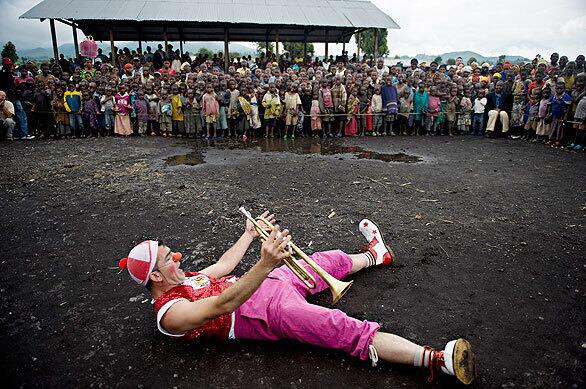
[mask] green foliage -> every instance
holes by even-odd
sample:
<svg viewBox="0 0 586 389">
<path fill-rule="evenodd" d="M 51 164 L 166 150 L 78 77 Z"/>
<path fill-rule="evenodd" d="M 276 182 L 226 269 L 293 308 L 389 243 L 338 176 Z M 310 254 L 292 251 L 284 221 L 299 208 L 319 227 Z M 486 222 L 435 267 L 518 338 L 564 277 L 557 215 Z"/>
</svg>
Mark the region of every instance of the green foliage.
<svg viewBox="0 0 586 389">
<path fill-rule="evenodd" d="M 498 57 L 498 61 L 496 62 L 500 63 L 503 63 L 505 60 L 507 56 L 505 55 L 501 55 Z"/>
<path fill-rule="evenodd" d="M 449 58 L 447 61 L 447 65 L 454 65 L 456 64 L 456 60 L 453 58 Z"/>
<path fill-rule="evenodd" d="M 257 42 L 256 45 L 256 50 L 258 55 L 261 56 L 265 54 L 266 50 L 266 42 Z M 274 42 L 269 42 L 268 49 L 269 53 L 274 53 L 275 51 L 275 49 Z"/>
<path fill-rule="evenodd" d="M 240 52 L 229 52 L 230 59 L 231 58 L 241 58 L 242 56 Z"/>
<path fill-rule="evenodd" d="M 400 59 L 401 58 L 397 53 L 394 57 L 394 59 Z"/>
<path fill-rule="evenodd" d="M 10 41 L 8 41 L 4 46 L 1 53 L 2 58 L 6 57 L 10 58 L 15 64 L 18 59 L 19 58 L 17 54 L 15 45 Z"/>
<path fill-rule="evenodd" d="M 370 29 L 360 33 L 360 48 L 362 53 L 369 55 L 374 55 L 375 49 L 375 29 Z M 378 40 L 379 46 L 379 50 L 378 54 L 381 56 L 389 54 L 388 41 L 388 29 L 379 29 L 379 36 Z"/>
<path fill-rule="evenodd" d="M 435 61 L 438 65 L 442 63 L 443 60 L 441 56 L 437 56 L 434 60 L 434 63 Z"/>
<path fill-rule="evenodd" d="M 283 47 L 285 51 L 289 53 L 290 58 L 303 57 L 304 43 L 302 42 L 283 42 Z M 312 57 L 314 53 L 314 45 L 311 43 L 307 43 L 307 54 Z"/>
<path fill-rule="evenodd" d="M 468 65 L 470 65 L 474 62 L 478 62 L 476 58 L 474 57 L 470 57 L 467 62 Z"/>
<path fill-rule="evenodd" d="M 203 56 L 207 55 L 209 58 L 213 57 L 213 53 L 214 54 L 212 50 L 202 47 L 198 50 L 197 54 L 201 54 Z"/>
</svg>

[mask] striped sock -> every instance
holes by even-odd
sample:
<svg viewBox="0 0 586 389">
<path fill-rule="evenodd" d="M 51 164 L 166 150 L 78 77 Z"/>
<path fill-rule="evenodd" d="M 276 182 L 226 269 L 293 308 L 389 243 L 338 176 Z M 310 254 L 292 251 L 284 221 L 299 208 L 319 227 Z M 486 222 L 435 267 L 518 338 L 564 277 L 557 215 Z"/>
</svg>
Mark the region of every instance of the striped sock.
<svg viewBox="0 0 586 389">
<path fill-rule="evenodd" d="M 431 361 L 435 355 L 435 349 L 428 347 L 430 346 L 420 347 L 420 349 L 415 354 L 413 360 L 413 365 L 416 367 L 422 367 L 426 368 L 430 366 Z"/>
</svg>

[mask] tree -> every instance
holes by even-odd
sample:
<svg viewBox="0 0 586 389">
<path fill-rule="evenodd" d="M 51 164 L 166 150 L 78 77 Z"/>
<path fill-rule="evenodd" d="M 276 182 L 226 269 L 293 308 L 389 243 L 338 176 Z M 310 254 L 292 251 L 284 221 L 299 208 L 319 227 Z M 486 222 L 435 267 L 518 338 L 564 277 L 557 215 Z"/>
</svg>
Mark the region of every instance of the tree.
<svg viewBox="0 0 586 389">
<path fill-rule="evenodd" d="M 394 57 L 394 59 L 400 59 L 401 58 L 397 53 Z"/>
<path fill-rule="evenodd" d="M 304 47 L 304 42 L 283 42 L 283 47 L 286 52 L 289 52 L 291 58 L 303 57 Z M 307 55 L 313 56 L 314 52 L 314 45 L 311 43 L 307 43 Z"/>
<path fill-rule="evenodd" d="M 15 45 L 10 41 L 8 41 L 4 46 L 2 51 L 1 54 L 2 58 L 6 57 L 10 58 L 15 64 L 18 59 L 19 58 L 17 54 Z"/>
<path fill-rule="evenodd" d="M 505 61 L 506 57 L 506 55 L 501 55 L 498 57 L 498 61 L 496 62 L 500 63 L 503 63 Z"/>
<path fill-rule="evenodd" d="M 360 33 L 360 48 L 363 53 L 369 55 L 374 55 L 375 49 L 375 29 L 370 29 Z M 388 29 L 378 29 L 379 33 L 378 42 L 379 49 L 378 51 L 378 55 L 381 56 L 389 54 L 388 41 Z"/>
<path fill-rule="evenodd" d="M 257 42 L 256 45 L 256 50 L 258 55 L 260 56 L 265 54 L 266 50 L 266 42 Z M 274 53 L 275 51 L 275 47 L 273 42 L 269 42 L 268 49 L 269 53 Z"/>
<path fill-rule="evenodd" d="M 434 60 L 433 62 L 436 62 L 438 65 L 442 63 L 442 58 L 441 56 L 437 56 Z"/>
<path fill-rule="evenodd" d="M 474 62 L 478 62 L 476 58 L 474 57 L 470 57 L 467 62 L 468 65 L 470 65 Z"/>
<path fill-rule="evenodd" d="M 456 60 L 453 58 L 449 58 L 447 61 L 447 65 L 454 65 L 456 64 Z"/>
<path fill-rule="evenodd" d="M 197 54 L 199 55 L 206 56 L 206 54 L 209 58 L 213 57 L 213 53 L 214 54 L 210 49 L 203 47 L 202 47 L 198 50 Z"/>
</svg>

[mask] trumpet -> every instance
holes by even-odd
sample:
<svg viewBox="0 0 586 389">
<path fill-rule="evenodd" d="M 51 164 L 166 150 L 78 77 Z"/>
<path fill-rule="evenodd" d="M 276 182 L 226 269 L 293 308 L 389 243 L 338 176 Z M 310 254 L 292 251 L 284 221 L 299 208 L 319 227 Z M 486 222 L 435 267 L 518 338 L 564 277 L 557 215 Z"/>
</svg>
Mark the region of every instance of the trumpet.
<svg viewBox="0 0 586 389">
<path fill-rule="evenodd" d="M 284 264 L 301 280 L 308 289 L 314 289 L 317 284 L 315 277 L 306 269 L 300 265 L 300 261 L 297 257 L 301 258 L 328 286 L 332 292 L 333 298 L 332 304 L 336 304 L 349 289 L 353 281 L 346 282 L 338 280 L 329 274 L 292 242 L 289 242 L 289 246 L 293 252 L 289 257 L 283 259 Z M 238 209 L 246 218 L 252 222 L 259 235 L 262 242 L 266 241 L 270 235 L 260 223 L 263 223 L 272 230 L 274 227 L 268 220 L 262 217 L 253 218 L 251 214 L 243 206 Z"/>
</svg>

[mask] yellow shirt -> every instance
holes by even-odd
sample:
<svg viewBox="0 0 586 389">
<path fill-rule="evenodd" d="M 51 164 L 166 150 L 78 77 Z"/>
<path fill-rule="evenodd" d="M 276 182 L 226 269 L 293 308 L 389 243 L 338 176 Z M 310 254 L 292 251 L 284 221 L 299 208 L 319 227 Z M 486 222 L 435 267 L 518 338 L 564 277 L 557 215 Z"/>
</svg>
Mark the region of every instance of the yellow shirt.
<svg viewBox="0 0 586 389">
<path fill-rule="evenodd" d="M 182 102 L 181 97 L 178 93 L 177 95 L 173 95 L 171 100 L 172 112 L 172 120 L 177 121 L 184 121 L 184 117 L 182 107 Z"/>
</svg>

